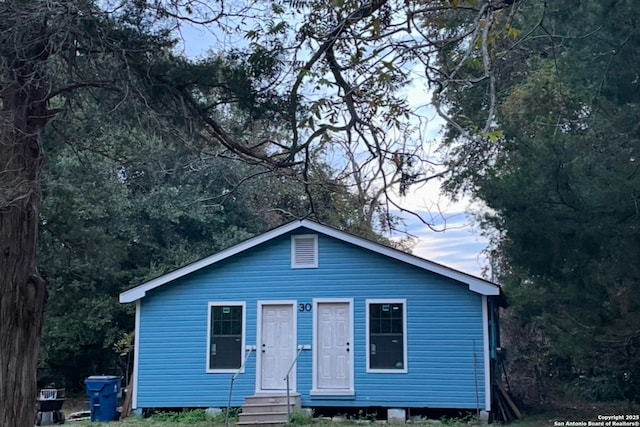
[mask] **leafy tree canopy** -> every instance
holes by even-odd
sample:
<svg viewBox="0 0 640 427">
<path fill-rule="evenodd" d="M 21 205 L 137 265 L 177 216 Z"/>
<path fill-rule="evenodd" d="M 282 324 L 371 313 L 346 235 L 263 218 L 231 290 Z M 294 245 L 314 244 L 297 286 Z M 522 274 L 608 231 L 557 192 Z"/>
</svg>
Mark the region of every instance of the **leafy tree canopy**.
<svg viewBox="0 0 640 427">
<path fill-rule="evenodd" d="M 41 214 L 40 263 L 49 283 L 50 297 L 45 319 L 40 378 L 41 383 L 55 382 L 70 389 L 82 390 L 84 378 L 97 372 L 126 375 L 130 366 L 114 352 L 114 346 L 133 327 L 131 308 L 119 305 L 117 296 L 123 290 L 214 253 L 291 219 L 309 215 L 309 198 L 294 169 L 272 169 L 239 161 L 224 150 L 200 149 L 181 128 L 141 112 L 132 120 L 131 110 L 123 106 L 106 117 L 103 104 L 88 96 L 74 97 L 74 109 L 62 120 L 57 121 L 44 141 L 48 156 L 44 179 L 45 188 Z M 314 164 L 311 173 L 315 182 L 322 182 L 322 187 L 313 189 L 316 220 L 368 237 L 380 239 L 373 226 L 358 208 L 358 199 L 333 178 L 333 173 L 326 165 Z"/>
<path fill-rule="evenodd" d="M 449 125 L 448 142 L 452 155 L 451 161 L 461 166 L 449 175 L 448 188 L 452 192 L 466 191 L 487 204 L 491 211 L 482 218 L 485 229 L 494 231 L 494 257 L 519 322 L 532 323 L 541 331 L 536 365 L 541 383 L 551 376 L 573 384 L 582 396 L 592 400 L 637 398 L 639 389 L 640 271 L 636 261 L 640 255 L 639 217 L 637 200 L 640 177 L 638 173 L 640 82 L 635 68 L 640 52 L 640 36 L 636 31 L 639 9 L 631 1 L 585 1 L 574 4 L 521 3 L 504 24 L 513 29 L 513 39 L 492 35 L 500 49 L 495 51 L 497 101 L 494 133 L 463 133 L 454 125 Z M 464 129 L 481 129 L 483 118 L 477 112 L 487 108 L 485 93 L 475 90 L 448 93 L 454 114 L 451 123 L 464 123 Z"/>
<path fill-rule="evenodd" d="M 228 219 L 182 202 L 167 203 L 177 192 L 194 193 L 207 183 L 189 174 L 164 151 L 184 155 L 179 145 L 167 144 L 167 133 L 184 145 L 215 156 L 223 154 L 268 170 L 287 169 L 301 180 L 307 202 L 319 213 L 311 191 L 328 189 L 313 179 L 335 174 L 317 166 L 338 158 L 336 178 L 349 180 L 352 191 L 334 199 L 349 206 L 353 194 L 370 224 L 382 210 L 386 227 L 394 226 L 384 211 L 397 205 L 393 190 L 405 195 L 409 185 L 443 175 L 430 161 L 421 133 L 427 116 L 411 110 L 405 95 L 414 76 L 421 76 L 434 91 L 433 109 L 446 118 L 445 95 L 467 87 L 482 87 L 488 92 L 484 133 L 491 133 L 496 103 L 492 30 L 510 35 L 509 27 L 496 27 L 499 18 L 507 15 L 511 1 L 410 1 L 374 0 L 365 4 L 348 0 L 329 3 L 318 1 L 236 3 L 183 1 L 1 0 L 0 6 L 0 243 L 0 424 L 21 427 L 32 424 L 31 402 L 35 393 L 35 369 L 47 289 L 36 260 L 38 229 L 43 221 L 49 227 L 42 243 L 65 254 L 82 247 L 95 254 L 99 246 L 110 247 L 109 255 L 100 261 L 116 279 L 122 253 L 146 252 L 139 247 L 147 243 L 151 259 L 156 255 L 155 248 L 170 248 L 168 259 L 176 261 L 190 257 L 179 250 L 181 238 L 173 229 L 204 235 L 211 231 L 200 225 L 205 219 L 219 225 Z M 247 39 L 229 49 L 213 49 L 213 55 L 196 62 L 175 53 L 176 33 L 184 22 L 207 27 L 216 34 Z M 86 171 L 109 184 L 99 190 L 88 180 L 66 188 L 60 177 L 81 165 L 83 159 L 94 162 Z M 124 113 L 139 121 L 136 126 L 112 125 L 114 137 L 131 144 L 126 149 L 101 130 L 111 125 L 107 119 L 98 126 L 88 120 L 94 112 L 108 119 Z M 45 153 L 60 155 L 51 165 L 46 193 L 49 212 L 40 212 Z M 134 196 L 146 205 L 147 227 L 134 218 Z M 88 228 L 84 236 L 65 225 L 65 210 Z M 72 279 L 88 260 L 80 256 L 68 266 Z M 94 267 L 89 266 L 94 287 L 103 286 Z M 129 155 L 134 148 L 150 154 L 146 160 Z M 93 147 L 105 154 L 103 158 L 86 157 Z M 132 221 L 118 225 L 109 223 L 112 216 Z M 152 142 L 163 147 L 163 155 L 148 149 Z M 70 143 L 77 136 L 87 136 L 82 146 Z M 167 181 L 167 188 L 154 188 L 155 179 Z M 167 228 L 159 218 L 167 218 L 176 226 Z M 225 237 L 231 240 L 241 234 L 241 230 Z M 134 239 L 152 236 L 152 243 Z M 68 202 L 77 203 L 79 209 L 69 209 Z M 95 317 L 97 327 L 108 321 Z M 98 197 L 111 203 L 97 205 Z M 300 199 L 285 202 L 296 207 Z"/>
</svg>

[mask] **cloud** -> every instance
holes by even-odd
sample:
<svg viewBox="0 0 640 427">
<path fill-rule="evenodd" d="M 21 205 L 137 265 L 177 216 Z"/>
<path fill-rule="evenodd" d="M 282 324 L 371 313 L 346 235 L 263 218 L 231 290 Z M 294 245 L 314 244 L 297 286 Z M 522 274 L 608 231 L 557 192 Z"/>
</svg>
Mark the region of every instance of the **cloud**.
<svg viewBox="0 0 640 427">
<path fill-rule="evenodd" d="M 434 231 L 413 215 L 400 215 L 404 220 L 408 233 L 416 238 L 417 242 L 413 249 L 413 254 L 469 274 L 482 277 L 482 270 L 489 264 L 484 252 L 488 244 L 487 239 L 480 235 L 474 225 L 471 217 L 463 212 L 451 212 L 445 214 L 446 224 L 444 219 L 440 218 L 439 226 L 443 226 L 444 231 Z M 425 218 L 430 218 L 428 211 L 415 211 Z"/>
<path fill-rule="evenodd" d="M 391 212 L 404 220 L 407 233 L 417 239 L 416 244 L 413 249 L 413 254 L 469 274 L 482 277 L 482 271 L 490 264 L 484 252 L 488 245 L 488 239 L 480 235 L 479 231 L 473 220 L 472 212 L 482 212 L 488 210 L 483 204 L 463 195 L 456 202 L 446 195 L 442 194 L 440 180 L 435 179 L 418 186 L 412 187 L 407 195 L 398 200 L 400 206 L 418 215 L 431 225 L 431 229 L 413 214 L 397 211 Z"/>
</svg>

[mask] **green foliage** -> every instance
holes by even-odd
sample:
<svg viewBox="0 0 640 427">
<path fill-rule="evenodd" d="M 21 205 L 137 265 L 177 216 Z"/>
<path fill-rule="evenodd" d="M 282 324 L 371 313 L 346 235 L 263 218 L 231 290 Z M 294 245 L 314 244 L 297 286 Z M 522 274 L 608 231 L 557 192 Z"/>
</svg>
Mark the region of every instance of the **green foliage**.
<svg viewBox="0 0 640 427">
<path fill-rule="evenodd" d="M 303 411 L 295 411 L 291 414 L 290 419 L 290 424 L 295 425 L 308 425 L 312 423 L 313 419 L 313 415 Z"/>
<path fill-rule="evenodd" d="M 640 186 L 637 162 L 640 139 L 638 128 L 640 93 L 634 69 L 640 40 L 633 23 L 640 18 L 638 8 L 626 2 L 588 1 L 574 5 L 525 2 L 508 25 L 523 29 L 514 41 L 503 40 L 507 45 L 498 77 L 500 103 L 495 120 L 501 135 L 477 134 L 474 140 L 459 144 L 457 129 L 449 129 L 449 143 L 462 166 L 452 175 L 447 184 L 451 192 L 466 191 L 484 202 L 491 209 L 481 219 L 484 228 L 493 231 L 497 274 L 502 278 L 512 309 L 512 321 L 520 325 L 520 331 L 535 327 L 537 348 L 515 354 L 515 375 L 524 371 L 522 363 L 526 358 L 543 389 L 562 382 L 588 400 L 637 399 L 640 384 L 635 368 L 640 361 L 640 287 L 640 269 L 636 261 L 640 256 L 640 217 L 637 207 L 637 190 Z M 482 94 L 473 90 L 448 95 L 458 120 L 480 130 L 482 118 L 476 112 L 483 102 Z M 512 339 L 520 341 L 521 333 Z"/>
<path fill-rule="evenodd" d="M 621 387 L 621 382 L 619 378 L 616 378 L 615 374 L 603 375 L 580 378 L 574 381 L 571 385 L 572 390 L 569 392 L 573 395 L 578 396 L 588 402 L 610 402 L 619 401 L 624 398 L 624 391 Z"/>
<path fill-rule="evenodd" d="M 50 294 L 41 350 L 40 379 L 44 384 L 52 381 L 73 391 L 82 392 L 84 377 L 97 374 L 130 375 L 131 365 L 131 344 L 125 335 L 133 329 L 133 307 L 120 305 L 117 296 L 124 290 L 216 252 L 287 221 L 310 215 L 310 193 L 315 205 L 312 219 L 370 238 L 378 237 L 358 207 L 358 199 L 336 180 L 329 166 L 318 163 L 311 166 L 311 177 L 319 183 L 308 193 L 294 170 L 274 170 L 258 165 L 248 165 L 230 156 L 222 149 L 215 155 L 215 144 L 168 120 L 146 111 L 134 100 L 127 102 L 105 96 L 99 104 L 91 97 L 76 96 L 72 113 L 55 122 L 43 141 L 49 153 L 44 175 L 44 195 L 41 214 L 40 263 L 49 280 Z"/>
<path fill-rule="evenodd" d="M 313 214 L 361 234 L 372 234 L 374 216 L 382 210 L 381 192 L 366 184 L 380 179 L 378 173 L 358 175 L 358 196 L 343 187 L 333 203 L 313 205 L 316 183 L 320 200 L 331 199 L 332 183 L 310 181 L 311 177 L 335 176 L 335 172 L 318 160 L 326 145 L 334 146 L 335 132 L 345 117 L 361 110 L 362 120 L 349 120 L 350 135 L 365 135 L 362 129 L 385 136 L 377 122 L 379 116 L 401 132 L 407 129 L 397 123 L 396 114 L 409 115 L 405 100 L 387 94 L 408 85 L 409 77 L 399 66 L 374 67 L 375 74 L 351 86 L 343 84 L 324 111 L 332 120 L 313 131 L 313 122 L 300 120 L 314 101 L 305 92 L 317 82 L 288 92 L 283 88 L 298 76 L 323 77 L 342 68 L 333 60 L 316 62 L 318 66 L 300 66 L 299 53 L 309 53 L 308 38 L 297 24 L 287 2 L 264 2 L 254 5 L 214 2 L 61 0 L 50 2 L 0 0 L 0 131 L 6 167 L 2 172 L 5 196 L 1 215 L 15 219 L 1 221 L 3 236 L 25 236 L 24 241 L 11 242 L 17 274 L 0 272 L 3 292 L 19 294 L 25 283 L 39 283 L 38 264 L 49 280 L 50 295 L 41 354 L 42 380 L 62 382 L 71 389 L 82 388 L 82 377 L 92 373 L 115 373 L 124 369 L 111 349 L 132 326 L 131 308 L 118 306 L 115 296 L 125 288 L 226 247 L 284 220 Z M 34 365 L 45 298 L 33 299 L 32 306 L 15 305 L 3 311 L 7 318 L 22 319 L 23 326 L 2 321 L 2 334 L 22 332 L 31 340 L 25 350 L 8 356 L 17 376 L 37 370 Z M 246 22 L 258 22 L 249 46 L 213 46 L 208 57 L 193 61 L 177 51 L 182 25 L 199 25 L 216 35 L 239 36 Z M 0 408 L 22 408 L 14 413 L 0 411 L 4 423 L 21 427 L 32 420 L 27 397 L 35 395 L 35 384 L 30 380 L 14 393 L 0 393 Z M 373 11 L 349 1 L 340 3 L 340 13 L 362 21 L 358 29 L 377 36 L 390 23 L 391 9 L 384 6 L 369 23 Z M 357 68 L 371 43 L 337 44 L 335 39 L 321 54 L 337 54 Z M 268 204 L 256 203 L 261 189 L 246 184 L 250 176 L 262 176 L 264 186 L 274 186 L 281 196 Z M 308 23 L 322 34 L 344 18 L 332 14 L 329 20 L 319 6 Z M 384 164 L 394 150 L 388 143 L 370 150 L 369 164 Z M 330 212 L 338 206 L 361 209 L 363 200 L 369 204 L 367 213 L 349 213 L 345 219 Z M 34 243 L 36 221 L 41 221 L 40 258 L 36 263 Z M 357 94 L 359 107 L 340 108 L 344 97 L 351 99 Z M 304 1 L 293 5 L 301 8 L 322 3 Z M 34 317 L 24 321 L 21 310 Z M 398 183 L 394 177 L 385 189 Z M 351 78 L 362 71 L 354 67 Z M 0 384 L 12 384 L 1 376 Z M 389 107 L 391 114 L 378 114 Z"/>
<path fill-rule="evenodd" d="M 208 415 L 204 409 L 195 409 L 178 412 L 158 412 L 146 418 L 132 416 L 118 423 L 120 425 L 128 426 L 165 427 L 204 427 L 223 426 L 225 421 L 223 413 L 212 417 Z M 96 423 L 80 421 L 73 423 L 79 426 L 84 426 L 107 427 L 113 425 L 113 423 Z"/>
<path fill-rule="evenodd" d="M 368 421 L 372 422 L 376 420 L 377 418 L 377 413 L 375 412 L 370 412 L 363 410 L 359 410 L 357 415 L 352 418 L 358 421 Z"/>
<path fill-rule="evenodd" d="M 236 421 L 239 419 L 239 415 L 241 411 L 241 408 L 235 408 L 231 407 L 233 408 L 229 408 L 229 414 L 228 419 L 232 421 Z M 223 421 L 227 419 L 227 410 L 228 409 L 224 408 L 221 413 L 209 418 L 213 418 L 213 421 L 219 420 Z"/>
<path fill-rule="evenodd" d="M 240 225 L 243 216 L 239 203 L 223 193 L 224 189 L 244 176 L 242 171 L 219 159 L 203 160 L 196 150 L 167 141 L 180 136 L 172 127 L 155 127 L 152 133 L 139 123 L 148 117 L 138 115 L 138 123 L 132 123 L 125 112 L 111 115 L 109 126 L 104 126 L 104 116 L 94 113 L 97 106 L 86 99 L 76 99 L 76 115 L 59 124 L 61 132 L 72 137 L 63 142 L 50 137 L 44 141 L 50 147 L 45 179 L 40 248 L 41 264 L 49 279 L 50 295 L 42 349 L 43 380 L 54 380 L 72 389 L 82 389 L 82 380 L 89 375 L 99 373 L 126 375 L 126 363 L 112 351 L 114 343 L 120 339 L 123 332 L 132 330 L 131 308 L 119 305 L 117 294 L 130 286 L 214 252 L 250 236 L 249 223 Z M 91 146 L 85 145 L 87 133 L 91 135 Z"/>
<path fill-rule="evenodd" d="M 186 424 L 190 424 L 199 422 L 208 421 L 209 419 L 204 409 L 196 409 L 194 410 L 185 411 L 181 412 L 160 412 L 156 413 L 152 416 L 154 421 L 163 422 L 169 421 L 170 422 L 177 422 Z"/>
<path fill-rule="evenodd" d="M 477 424 L 477 416 L 472 413 L 468 413 L 457 417 L 444 417 L 444 416 L 440 418 L 440 422 L 444 425 L 449 425 L 453 426 L 462 425 Z"/>
</svg>

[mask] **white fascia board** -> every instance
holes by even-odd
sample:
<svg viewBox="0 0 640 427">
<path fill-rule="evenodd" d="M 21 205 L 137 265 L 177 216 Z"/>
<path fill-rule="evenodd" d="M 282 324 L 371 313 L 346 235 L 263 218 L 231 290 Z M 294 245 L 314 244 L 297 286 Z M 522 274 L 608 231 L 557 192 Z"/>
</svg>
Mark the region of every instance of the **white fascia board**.
<svg viewBox="0 0 640 427">
<path fill-rule="evenodd" d="M 463 283 L 468 285 L 470 291 L 483 295 L 500 295 L 500 286 L 485 280 L 419 257 L 347 233 L 309 221 L 303 220 L 300 225 L 312 230 L 378 253 L 383 255 L 423 269 Z"/>
<path fill-rule="evenodd" d="M 144 297 L 147 291 L 154 289 L 174 280 L 178 279 L 191 273 L 218 262 L 272 239 L 280 236 L 300 227 L 300 221 L 295 221 L 240 243 L 216 254 L 193 263 L 145 283 L 120 294 L 119 299 L 120 303 L 130 303 L 138 300 Z"/>
</svg>

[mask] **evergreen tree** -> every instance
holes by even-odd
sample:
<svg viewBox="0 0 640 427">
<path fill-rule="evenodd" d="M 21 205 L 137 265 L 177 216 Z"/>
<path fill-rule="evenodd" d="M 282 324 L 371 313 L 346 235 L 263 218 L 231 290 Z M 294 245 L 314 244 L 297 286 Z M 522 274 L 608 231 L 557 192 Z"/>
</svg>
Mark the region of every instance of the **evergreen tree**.
<svg viewBox="0 0 640 427">
<path fill-rule="evenodd" d="M 523 3 L 516 14 L 504 18 L 513 30 L 511 36 L 494 35 L 496 45 L 504 46 L 496 75 L 499 98 L 494 133 L 475 132 L 469 138 L 450 125 L 449 144 L 456 156 L 450 160 L 461 166 L 451 174 L 447 186 L 453 193 L 466 190 L 491 208 L 481 220 L 486 230 L 496 230 L 493 249 L 497 267 L 516 317 L 511 319 L 537 328 L 536 352 L 527 347 L 515 371 L 522 371 L 525 358 L 530 361 L 529 369 L 536 372 L 542 390 L 550 380 L 559 380 L 588 400 L 637 399 L 640 374 L 640 270 L 636 261 L 640 255 L 640 218 L 637 207 L 638 173 L 640 83 L 635 66 L 640 54 L 640 36 L 636 30 L 640 9 L 631 1 L 584 1 L 577 4 Z M 479 128 L 477 111 L 483 109 L 483 93 L 472 90 L 448 94 L 457 123 L 465 123 L 467 128 Z"/>
</svg>

